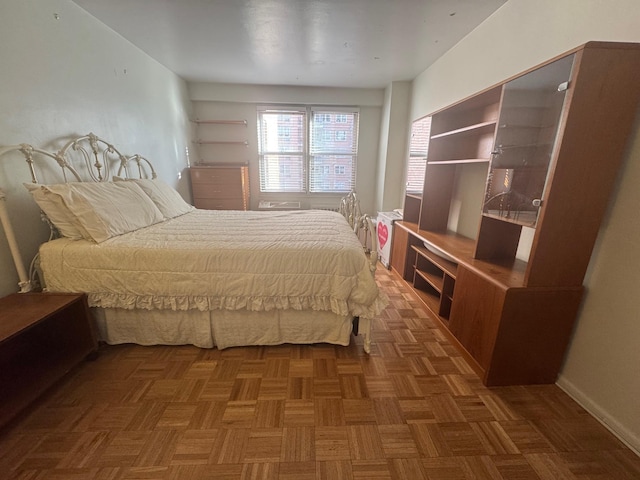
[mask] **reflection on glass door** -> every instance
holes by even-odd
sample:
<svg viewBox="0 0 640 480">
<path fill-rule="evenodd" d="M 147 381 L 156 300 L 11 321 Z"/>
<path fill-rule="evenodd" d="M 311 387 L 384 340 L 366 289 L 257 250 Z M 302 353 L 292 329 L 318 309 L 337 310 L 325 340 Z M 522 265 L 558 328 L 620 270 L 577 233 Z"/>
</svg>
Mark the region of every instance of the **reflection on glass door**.
<svg viewBox="0 0 640 480">
<path fill-rule="evenodd" d="M 535 226 L 543 195 L 549 167 L 574 57 L 571 55 L 531 72 L 505 84 L 504 89 L 495 143 L 492 153 L 484 205 L 484 214 L 522 225 Z"/>
</svg>

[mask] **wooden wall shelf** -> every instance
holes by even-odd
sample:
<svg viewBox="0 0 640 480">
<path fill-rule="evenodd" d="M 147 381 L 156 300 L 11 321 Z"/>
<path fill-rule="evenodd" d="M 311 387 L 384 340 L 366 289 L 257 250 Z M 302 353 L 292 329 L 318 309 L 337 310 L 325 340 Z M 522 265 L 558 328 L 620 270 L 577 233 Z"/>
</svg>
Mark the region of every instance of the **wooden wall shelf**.
<svg viewBox="0 0 640 480">
<path fill-rule="evenodd" d="M 250 142 L 246 141 L 209 141 L 199 140 L 195 142 L 200 145 L 229 145 L 248 146 Z"/>
<path fill-rule="evenodd" d="M 206 124 L 227 125 L 240 125 L 247 126 L 247 121 L 245 120 L 194 120 L 195 123 L 200 124 Z"/>
</svg>

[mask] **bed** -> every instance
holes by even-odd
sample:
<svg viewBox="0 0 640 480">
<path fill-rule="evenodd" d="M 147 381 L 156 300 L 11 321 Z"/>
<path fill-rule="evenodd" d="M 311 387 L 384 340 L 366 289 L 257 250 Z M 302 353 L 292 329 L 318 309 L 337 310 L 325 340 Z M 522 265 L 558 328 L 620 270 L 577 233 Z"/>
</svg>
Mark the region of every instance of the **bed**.
<svg viewBox="0 0 640 480">
<path fill-rule="evenodd" d="M 184 202 L 178 193 L 158 178 L 151 162 L 140 155 L 124 156 L 112 145 L 92 134 L 70 140 L 58 152 L 49 152 L 24 145 L 5 147 L 0 153 L 20 152 L 26 159 L 34 182 L 26 185 L 53 228 L 53 238 L 41 245 L 34 270 L 47 291 L 86 293 L 101 341 L 111 344 L 125 343 L 174 345 L 191 344 L 204 348 L 258 345 L 328 343 L 348 346 L 353 333 L 364 335 L 364 351 L 369 353 L 371 320 L 383 310 L 386 301 L 375 282 L 376 251 L 367 256 L 355 231 L 368 223 L 364 216 L 343 215 L 337 212 L 318 210 L 281 211 L 221 211 L 199 210 Z M 62 170 L 62 182 L 41 186 L 36 175 L 36 157 L 54 161 Z M 25 280 L 16 260 L 22 291 L 32 289 L 34 274 Z M 358 320 L 358 331 L 354 332 L 354 318 Z"/>
</svg>

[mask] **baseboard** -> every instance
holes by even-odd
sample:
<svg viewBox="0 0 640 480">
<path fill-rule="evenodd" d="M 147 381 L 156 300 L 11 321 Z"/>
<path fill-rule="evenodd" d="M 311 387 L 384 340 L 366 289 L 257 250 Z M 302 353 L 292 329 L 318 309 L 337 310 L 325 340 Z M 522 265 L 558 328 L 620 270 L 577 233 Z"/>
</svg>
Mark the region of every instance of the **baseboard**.
<svg viewBox="0 0 640 480">
<path fill-rule="evenodd" d="M 595 402 L 565 377 L 560 376 L 555 384 L 560 388 L 587 411 L 616 437 L 633 451 L 635 454 L 640 456 L 640 437 L 636 434 L 630 431 L 607 413 L 602 407 Z"/>
</svg>

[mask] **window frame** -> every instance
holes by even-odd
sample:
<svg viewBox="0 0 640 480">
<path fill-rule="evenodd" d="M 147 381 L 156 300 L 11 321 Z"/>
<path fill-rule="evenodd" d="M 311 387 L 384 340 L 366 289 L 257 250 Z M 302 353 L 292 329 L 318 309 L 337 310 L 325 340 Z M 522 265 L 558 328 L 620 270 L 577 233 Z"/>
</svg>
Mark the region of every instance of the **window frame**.
<svg viewBox="0 0 640 480">
<path fill-rule="evenodd" d="M 357 175 L 359 124 L 360 109 L 356 107 L 314 106 L 310 105 L 305 106 L 259 105 L 257 109 L 257 118 L 259 181 L 259 194 L 296 194 L 300 195 L 343 194 L 355 190 Z M 267 132 L 262 132 L 266 114 L 287 114 L 302 115 L 304 135 L 301 151 L 292 152 L 278 151 L 267 151 L 264 144 L 268 142 Z M 281 182 L 280 174 L 269 176 L 267 169 L 272 171 L 276 164 L 285 165 L 277 158 L 284 156 L 301 158 L 300 178 L 295 182 Z M 340 135 L 340 139 L 336 140 L 338 130 L 346 132 Z M 321 169 L 314 176 L 315 168 Z M 294 184 L 300 188 L 291 188 Z M 331 130 L 323 129 L 333 126 Z M 338 170 L 345 173 L 336 174 Z M 279 124 L 278 131 L 283 127 Z"/>
<path fill-rule="evenodd" d="M 410 135 L 409 150 L 405 175 L 405 194 L 423 195 L 424 184 L 431 131 L 432 116 L 424 116 L 412 122 Z"/>
</svg>

